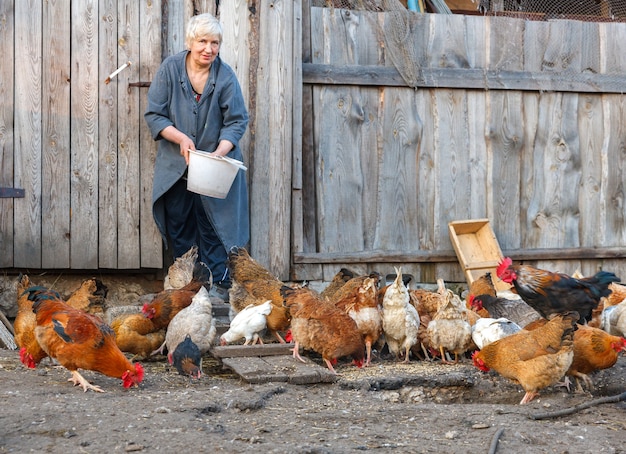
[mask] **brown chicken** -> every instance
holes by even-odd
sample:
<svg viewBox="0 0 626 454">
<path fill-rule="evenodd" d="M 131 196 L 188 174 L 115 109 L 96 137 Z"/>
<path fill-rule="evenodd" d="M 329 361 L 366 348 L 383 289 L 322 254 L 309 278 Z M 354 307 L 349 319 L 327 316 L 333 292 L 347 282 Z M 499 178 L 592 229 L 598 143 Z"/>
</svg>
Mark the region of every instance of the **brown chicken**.
<svg viewBox="0 0 626 454">
<path fill-rule="evenodd" d="M 562 273 L 556 273 L 544 270 L 527 265 L 513 265 L 511 259 L 507 257 L 502 260 L 496 270 L 498 277 L 503 281 L 513 285 L 516 293 L 527 303 L 545 318 L 549 318 L 550 315 L 570 311 L 577 311 L 580 315 L 579 323 L 583 324 L 591 319 L 593 309 L 597 307 L 602 297 L 607 297 L 611 292 L 608 285 L 612 282 L 618 282 L 619 278 L 613 273 L 605 271 L 600 271 L 591 277 L 577 279 Z"/>
<path fill-rule="evenodd" d="M 332 299 L 336 291 L 354 277 L 354 273 L 346 268 L 341 268 L 335 275 L 329 284 L 324 289 L 320 294 L 323 298 Z"/>
<path fill-rule="evenodd" d="M 163 329 L 168 326 L 170 322 L 179 311 L 191 304 L 193 298 L 198 292 L 201 287 L 211 285 L 211 274 L 209 269 L 201 262 L 197 262 L 194 268 L 194 274 L 191 282 L 180 289 L 172 289 L 164 290 L 156 294 L 150 302 L 144 303 L 142 310 L 143 314 L 153 322 L 156 331 Z"/>
<path fill-rule="evenodd" d="M 82 281 L 82 282 L 78 289 L 74 290 L 66 300 L 68 305 L 104 319 L 104 314 L 106 307 L 106 299 L 108 292 L 107 286 L 102 283 L 102 281 L 96 278 L 90 278 Z"/>
<path fill-rule="evenodd" d="M 143 367 L 138 363 L 132 364 L 117 347 L 113 330 L 98 317 L 67 305 L 56 292 L 40 287 L 32 287 L 27 290 L 28 297 L 33 303 L 33 310 L 36 316 L 37 324 L 35 334 L 38 342 L 48 355 L 56 360 L 71 372 L 72 376 L 69 380 L 76 385 L 81 385 L 84 391 L 91 389 L 97 392 L 104 392 L 100 387 L 92 385 L 78 372 L 78 368 L 100 372 L 105 375 L 121 379 L 125 388 L 138 385 L 143 379 Z"/>
<path fill-rule="evenodd" d="M 21 362 L 29 368 L 35 368 L 41 360 L 49 356 L 41 347 L 37 341 L 35 334 L 36 318 L 32 308 L 33 302 L 29 299 L 29 295 L 27 291 L 33 284 L 27 275 L 20 274 L 18 278 L 17 287 L 17 299 L 18 311 L 14 321 L 15 341 L 17 345 L 20 349 L 19 353 Z"/>
<path fill-rule="evenodd" d="M 362 367 L 365 354 L 365 344 L 356 323 L 350 316 L 330 302 L 323 299 L 313 290 L 306 288 L 294 289 L 283 285 L 281 291 L 286 305 L 289 309 L 292 317 L 291 332 L 294 342 L 293 357 L 303 361 L 299 353 L 300 346 L 305 350 L 311 350 L 321 355 L 324 361 L 331 372 L 336 374 L 333 364 L 340 358 L 346 356 L 352 357 L 357 367 Z"/>
<path fill-rule="evenodd" d="M 614 282 L 609 285 L 609 289 L 611 290 L 611 294 L 607 295 L 604 307 L 608 307 L 617 305 L 623 302 L 626 298 L 626 285 L 621 284 L 616 282 Z"/>
<path fill-rule="evenodd" d="M 458 357 L 470 349 L 474 346 L 472 339 L 472 329 L 466 315 L 467 309 L 465 309 L 460 299 L 450 290 L 446 290 L 445 301 L 427 326 L 427 333 L 430 345 L 434 348 L 440 351 L 442 364 L 458 363 Z M 454 353 L 455 358 L 453 362 L 446 360 L 445 351 Z"/>
<path fill-rule="evenodd" d="M 365 366 L 369 366 L 371 362 L 371 357 L 372 345 L 375 345 L 382 334 L 382 317 L 377 294 L 380 275 L 373 273 L 368 276 L 352 278 L 339 289 L 334 294 L 333 300 L 336 306 L 346 313 L 355 321 L 360 332 L 364 340 L 366 348 L 366 357 Z"/>
<path fill-rule="evenodd" d="M 250 256 L 245 248 L 234 248 L 229 251 L 228 264 L 232 281 L 232 286 L 229 292 L 229 301 L 234 310 L 238 312 L 251 304 L 258 305 L 263 304 L 269 299 L 272 303 L 272 311 L 267 317 L 267 331 L 281 343 L 286 343 L 279 332 L 286 332 L 290 325 L 290 317 L 289 310 L 283 304 L 283 298 L 281 294 L 281 289 L 285 284 L 274 276 L 264 267 Z"/>
<path fill-rule="evenodd" d="M 471 296 L 483 295 L 483 294 L 492 296 L 496 298 L 497 294 L 490 272 L 487 272 L 472 282 L 469 286 L 466 302 L 466 308 L 479 314 L 480 317 L 487 318 L 491 316 L 486 308 L 478 309 L 472 307 L 470 300 Z"/>
<path fill-rule="evenodd" d="M 146 358 L 150 356 L 153 351 L 163 344 L 165 337 L 165 330 L 156 328 L 152 320 L 139 313 L 134 314 L 123 314 L 118 316 L 111 321 L 110 325 L 116 335 L 116 343 L 121 351 L 131 353 L 138 357 Z"/>
<path fill-rule="evenodd" d="M 577 390 L 582 392 L 581 380 L 584 382 L 588 390 L 593 390 L 593 382 L 589 375 L 593 372 L 612 367 L 617 361 L 619 353 L 626 349 L 626 339 L 617 336 L 613 336 L 598 328 L 579 325 L 574 336 L 574 357 L 571 365 L 566 375 L 575 377 L 577 384 Z"/>
<path fill-rule="evenodd" d="M 582 381 L 589 391 L 593 389 L 593 381 L 588 375 L 596 371 L 610 368 L 617 362 L 619 353 L 626 350 L 626 339 L 619 336 L 614 336 L 598 328 L 591 327 L 584 325 L 578 325 L 573 339 L 574 345 L 574 354 L 572 363 L 565 375 L 575 378 L 578 392 L 583 392 Z M 524 328 L 528 330 L 537 329 L 547 323 L 547 320 L 542 319 Z M 569 382 L 566 380 L 565 385 L 569 388 Z"/>
<path fill-rule="evenodd" d="M 579 314 L 575 312 L 568 312 L 555 316 L 543 326 L 531 331 L 523 330 L 489 344 L 472 355 L 474 365 L 485 372 L 492 369 L 504 377 L 520 384 L 525 391 L 525 395 L 519 404 L 526 404 L 539 395 L 538 391 L 546 387 L 557 383 L 565 374 L 572 364 L 574 353 L 573 339 Z"/>
<path fill-rule="evenodd" d="M 416 355 L 421 356 L 425 359 L 430 360 L 432 356 L 440 356 L 439 350 L 432 346 L 427 330 L 428 325 L 438 311 L 439 307 L 445 303 L 445 295 L 446 289 L 443 279 L 438 279 L 438 290 L 435 292 L 424 289 L 409 289 L 410 302 L 416 309 L 418 313 L 420 321 L 420 325 L 418 329 L 418 341 L 411 351 Z"/>
</svg>

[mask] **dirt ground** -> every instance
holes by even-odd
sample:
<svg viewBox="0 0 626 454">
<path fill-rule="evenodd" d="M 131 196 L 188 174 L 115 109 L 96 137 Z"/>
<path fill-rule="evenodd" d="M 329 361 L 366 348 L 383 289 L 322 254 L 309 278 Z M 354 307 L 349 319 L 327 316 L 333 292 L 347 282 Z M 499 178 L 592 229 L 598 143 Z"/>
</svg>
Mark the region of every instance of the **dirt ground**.
<svg viewBox="0 0 626 454">
<path fill-rule="evenodd" d="M 551 387 L 541 391 L 541 397 L 524 406 L 517 405 L 523 394 L 520 387 L 492 373 L 484 374 L 473 367 L 469 358 L 451 366 L 421 361 L 404 364 L 378 357 L 369 368 L 358 369 L 346 362 L 337 366 L 340 375 L 334 384 L 296 385 L 283 383 L 247 384 L 209 355 L 204 357 L 203 378 L 194 381 L 178 375 L 162 357 L 143 363 L 146 375 L 139 388 L 123 389 L 119 380 L 85 370 L 84 377 L 108 391 L 104 393 L 85 392 L 66 381 L 70 372 L 45 360 L 34 370 L 28 370 L 20 363 L 18 352 L 0 348 L 0 453 L 11 452 L 168 452 L 181 451 L 243 453 L 342 453 L 362 451 L 405 453 L 432 452 L 461 453 L 487 453 L 497 437 L 497 453 L 551 453 L 626 452 L 626 402 L 595 405 L 566 416 L 535 420 L 533 416 L 573 407 L 606 396 L 618 395 L 626 391 L 626 357 L 622 356 L 613 368 L 592 374 L 596 389 L 591 393 L 567 393 L 563 388 Z"/>
</svg>

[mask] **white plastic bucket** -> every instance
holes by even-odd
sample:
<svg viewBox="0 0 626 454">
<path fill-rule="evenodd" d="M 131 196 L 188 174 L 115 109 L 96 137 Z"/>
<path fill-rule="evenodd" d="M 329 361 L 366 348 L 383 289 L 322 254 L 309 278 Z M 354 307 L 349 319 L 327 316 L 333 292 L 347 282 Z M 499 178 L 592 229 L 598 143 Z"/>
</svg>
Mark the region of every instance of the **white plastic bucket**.
<svg viewBox="0 0 626 454">
<path fill-rule="evenodd" d="M 225 199 L 230 189 L 239 169 L 247 170 L 242 162 L 228 157 L 214 156 L 206 152 L 199 150 L 189 150 L 189 161 L 187 181 L 187 189 L 196 193 L 216 198 Z"/>
</svg>

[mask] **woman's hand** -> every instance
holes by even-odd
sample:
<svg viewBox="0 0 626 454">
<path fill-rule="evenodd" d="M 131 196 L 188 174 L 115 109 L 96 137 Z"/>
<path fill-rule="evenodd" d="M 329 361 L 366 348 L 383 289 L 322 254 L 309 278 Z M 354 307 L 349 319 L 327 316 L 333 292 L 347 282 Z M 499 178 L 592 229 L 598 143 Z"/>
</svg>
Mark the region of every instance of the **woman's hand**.
<svg viewBox="0 0 626 454">
<path fill-rule="evenodd" d="M 234 145 L 230 141 L 226 140 L 221 140 L 218 145 L 216 149 L 212 154 L 216 155 L 217 156 L 225 156 L 233 149 Z"/>
</svg>

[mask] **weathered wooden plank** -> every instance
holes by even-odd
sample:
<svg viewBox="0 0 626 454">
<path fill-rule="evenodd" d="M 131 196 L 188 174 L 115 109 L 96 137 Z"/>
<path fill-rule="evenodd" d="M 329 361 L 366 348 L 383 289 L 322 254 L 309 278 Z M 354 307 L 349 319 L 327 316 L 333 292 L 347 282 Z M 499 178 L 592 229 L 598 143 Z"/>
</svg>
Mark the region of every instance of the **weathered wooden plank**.
<svg viewBox="0 0 626 454">
<path fill-rule="evenodd" d="M 110 74 L 118 67 L 117 50 L 117 30 L 118 4 L 117 0 L 100 0 L 99 7 L 99 13 L 100 19 L 98 28 L 99 81 L 98 130 L 98 197 L 99 201 L 98 220 L 98 267 L 114 269 L 118 267 L 118 232 L 117 228 L 118 210 L 118 180 L 117 176 L 118 164 L 118 99 L 117 92 L 119 81 L 115 79 L 109 84 L 104 83 L 104 78 Z"/>
<path fill-rule="evenodd" d="M 0 97 L 3 101 L 0 105 L 0 186 L 7 187 L 14 187 L 14 118 L 14 71 L 15 67 L 14 50 L 14 0 L 0 1 L 0 53 L 3 57 L 4 61 L 0 68 Z M 12 267 L 14 258 L 13 248 L 14 244 L 14 219 L 13 210 L 15 201 L 11 198 L 0 198 L 0 267 Z"/>
<path fill-rule="evenodd" d="M 533 140 L 526 141 L 525 127 L 530 135 L 536 127 L 536 120 L 526 108 L 522 109 L 525 97 L 519 92 L 496 92 L 490 91 L 487 95 L 485 144 L 488 156 L 488 169 L 485 188 L 487 203 L 487 215 L 491 220 L 493 229 L 497 232 L 500 245 L 509 248 L 520 248 L 522 239 L 520 222 L 511 222 L 512 219 L 520 219 L 520 193 L 522 184 L 516 184 L 526 178 L 522 164 L 524 147 L 530 148 Z M 485 39 L 485 47 L 489 49 L 490 58 L 489 69 L 496 70 L 523 70 L 525 46 L 511 44 L 523 42 L 524 30 L 524 23 L 513 19 L 498 22 L 502 27 L 496 27 L 492 18 L 488 18 L 489 32 Z M 531 118 L 523 118 L 524 114 Z M 479 190 L 474 194 L 480 194 Z"/>
<path fill-rule="evenodd" d="M 70 0 L 57 0 L 43 3 L 43 64 L 42 85 L 45 94 L 42 98 L 42 106 L 43 142 L 45 151 L 42 155 L 42 211 L 45 215 L 45 220 L 42 224 L 42 243 L 46 245 L 42 250 L 42 268 L 68 268 L 70 264 L 70 216 L 69 194 L 70 188 L 70 83 L 70 39 L 71 35 Z"/>
<path fill-rule="evenodd" d="M 248 9 L 246 0 L 231 0 L 220 5 L 220 19 L 222 23 L 224 32 L 223 41 L 220 51 L 220 57 L 234 69 L 242 90 L 243 96 L 249 111 L 250 119 L 249 127 L 239 143 L 245 158 L 245 162 L 251 162 L 251 132 L 254 125 L 255 112 L 251 110 L 251 91 L 255 88 L 251 81 L 257 72 L 251 68 L 256 68 L 257 55 L 252 53 L 250 43 L 258 37 L 251 35 L 255 15 Z"/>
<path fill-rule="evenodd" d="M 145 268 L 163 268 L 163 241 L 152 216 L 152 182 L 157 151 L 157 143 L 153 141 L 149 130 L 143 118 L 147 102 L 147 89 L 133 88 L 129 87 L 129 91 L 134 90 L 139 92 L 139 147 L 140 189 L 139 212 L 140 246 L 140 267 Z M 139 80 L 152 80 L 160 64 L 160 50 L 162 45 L 161 22 L 162 5 L 160 0 L 153 0 L 149 2 L 142 2 L 139 16 L 140 40 L 141 49 L 139 57 L 142 61 L 137 75 Z"/>
<path fill-rule="evenodd" d="M 14 125 L 15 129 L 14 156 L 15 186 L 25 189 L 29 196 L 14 203 L 14 235 L 13 239 L 14 257 L 14 266 L 19 267 L 40 268 L 42 255 L 41 229 L 42 223 L 41 199 L 42 187 L 41 175 L 42 169 L 42 52 L 42 5 L 40 1 L 31 0 L 15 2 L 15 20 L 18 25 L 15 29 L 15 55 L 20 55 L 15 61 Z"/>
<path fill-rule="evenodd" d="M 375 222 L 374 226 L 364 226 L 370 240 L 365 243 L 365 248 L 392 251 L 402 251 L 416 247 L 418 240 L 418 220 L 420 213 L 415 208 L 418 204 L 418 193 L 419 183 L 416 177 L 418 170 L 418 146 L 423 133 L 421 119 L 413 96 L 399 89 L 386 89 L 384 103 L 381 107 L 381 131 L 394 131 L 394 134 L 381 134 L 380 148 L 376 150 L 369 150 L 368 156 L 361 156 L 361 160 L 367 159 L 378 165 L 377 174 L 366 178 L 365 183 L 366 188 L 373 188 L 374 192 L 363 198 L 363 203 L 366 208 L 367 218 L 372 218 Z M 371 159 L 374 154 L 379 159 Z"/>
<path fill-rule="evenodd" d="M 267 201 L 271 200 L 272 209 L 260 209 L 252 211 L 251 222 L 253 226 L 251 241 L 251 255 L 281 279 L 288 280 L 290 260 L 290 217 L 292 157 L 291 153 L 292 137 L 291 129 L 292 125 L 293 66 L 281 64 L 293 59 L 293 29 L 292 22 L 294 5 L 292 0 L 280 0 L 271 2 L 264 2 L 256 6 L 259 13 L 259 64 L 257 73 L 256 98 L 255 154 L 252 161 L 254 183 L 251 195 L 251 206 L 258 207 L 267 206 Z"/>
<path fill-rule="evenodd" d="M 17 346 L 13 335 L 0 319 L 0 348 L 4 348 L 12 350 L 16 350 Z"/>
<path fill-rule="evenodd" d="M 578 193 L 580 178 L 580 170 L 579 143 L 577 129 L 577 111 L 578 97 L 562 93 L 544 93 L 539 96 L 536 133 L 534 138 L 532 151 L 525 163 L 529 165 L 529 171 L 534 177 L 522 189 L 523 202 L 521 207 L 526 213 L 522 246 L 536 248 L 552 246 L 575 247 L 580 245 L 578 234 Z M 578 41 L 569 35 L 575 31 L 564 27 L 565 22 L 558 22 L 549 29 L 538 30 L 532 35 L 536 42 L 533 48 L 533 56 L 527 55 L 526 63 L 552 67 L 565 64 L 562 60 L 579 56 L 564 40 Z"/>
<path fill-rule="evenodd" d="M 290 355 L 280 355 L 282 356 L 260 357 L 248 357 L 226 358 L 222 360 L 223 365 L 231 369 L 239 375 L 246 381 L 250 383 L 287 382 L 294 384 L 311 384 L 323 382 L 330 383 L 336 380 L 337 376 L 333 374 L 327 369 L 320 366 L 309 359 L 305 357 L 303 362 L 294 358 Z"/>
<path fill-rule="evenodd" d="M 139 90 L 128 87 L 128 83 L 139 79 L 139 65 L 132 65 L 119 73 L 112 83 L 117 83 L 118 117 L 118 159 L 117 163 L 118 185 L 118 217 L 117 221 L 118 239 L 118 269 L 135 269 L 140 267 L 140 197 L 141 191 L 139 157 L 139 120 L 143 122 L 142 113 L 139 109 Z M 117 67 L 128 61 L 139 62 L 140 54 L 140 3 L 132 0 L 118 0 L 118 44 Z"/>
<path fill-rule="evenodd" d="M 602 101 L 604 113 L 604 143 L 603 152 L 600 156 L 602 163 L 602 179 L 600 180 L 605 222 L 606 230 L 601 245 L 619 245 L 626 244 L 626 210 L 625 206 L 626 194 L 626 160 L 624 154 L 626 139 L 626 97 L 622 95 L 604 95 Z M 602 24 L 601 43 L 602 41 L 601 62 L 604 71 L 618 73 L 626 73 L 626 60 L 615 58 L 616 55 L 624 55 L 624 40 L 626 36 L 626 27 L 622 24 Z"/>
<path fill-rule="evenodd" d="M 602 194 L 603 167 L 607 166 L 607 151 L 604 146 L 605 139 L 613 134 L 612 130 L 605 129 L 605 121 L 602 95 L 586 94 L 580 94 L 578 105 L 578 125 L 581 166 L 581 180 L 579 205 L 581 214 L 579 221 L 580 245 L 586 247 L 604 243 L 607 229 L 606 217 Z M 601 24 L 593 23 L 582 23 L 583 30 L 581 34 L 582 42 L 576 43 L 582 50 L 582 59 L 581 66 L 598 73 L 606 71 L 601 65 L 600 59 L 604 51 L 600 34 Z M 610 39 L 619 39 L 618 36 Z"/>
<path fill-rule="evenodd" d="M 94 269 L 98 267 L 98 228 L 98 171 L 98 87 L 100 83 L 98 69 L 98 0 L 86 0 L 81 2 L 71 2 L 72 31 L 71 42 L 71 128 L 73 132 L 71 136 L 71 244 L 70 248 L 71 268 L 76 269 Z"/>
<path fill-rule="evenodd" d="M 217 358 L 245 357 L 264 356 L 286 355 L 290 355 L 293 348 L 293 344 L 282 344 L 272 343 L 270 344 L 242 345 L 214 346 L 210 351 L 211 355 Z"/>
<path fill-rule="evenodd" d="M 414 251 L 398 253 L 387 251 L 373 251 L 326 253 L 294 253 L 294 263 L 323 263 L 349 266 L 353 264 L 382 262 L 389 263 L 424 263 L 457 262 L 457 256 L 453 250 Z M 582 247 L 580 248 L 502 249 L 504 256 L 508 256 L 516 260 L 554 260 L 560 258 L 564 260 L 611 259 L 626 256 L 626 247 Z M 338 266 L 334 266 L 332 274 L 337 271 Z"/>
<path fill-rule="evenodd" d="M 551 73 L 524 71 L 472 69 L 467 68 L 421 68 L 423 79 L 415 88 L 445 88 L 501 90 L 541 91 L 588 93 L 621 93 L 620 87 L 626 85 L 626 76 L 621 75 L 584 73 L 576 74 L 569 72 Z M 347 65 L 303 63 L 303 83 L 321 85 L 345 85 L 409 87 L 396 68 L 370 65 Z"/>
</svg>

